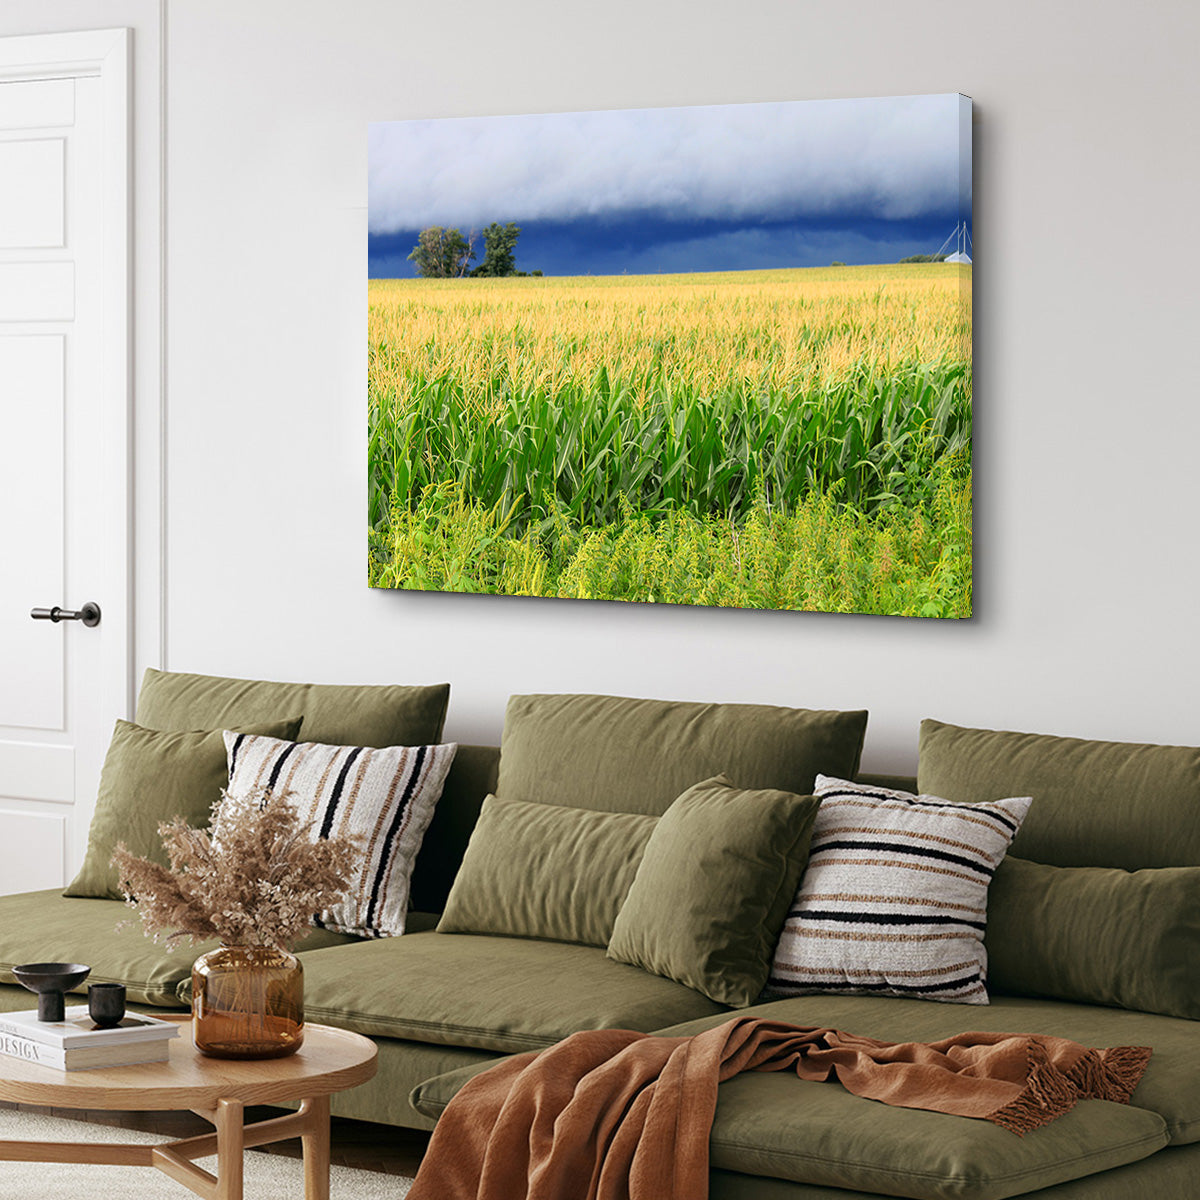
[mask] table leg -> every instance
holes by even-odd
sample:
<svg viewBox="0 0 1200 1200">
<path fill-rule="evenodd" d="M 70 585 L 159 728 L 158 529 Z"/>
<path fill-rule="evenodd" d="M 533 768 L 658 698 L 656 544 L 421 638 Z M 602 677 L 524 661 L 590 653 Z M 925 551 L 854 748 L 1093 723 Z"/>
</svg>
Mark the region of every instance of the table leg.
<svg viewBox="0 0 1200 1200">
<path fill-rule="evenodd" d="M 302 1141 L 306 1200 L 330 1200 L 330 1100 L 327 1095 L 306 1100 L 303 1106 L 307 1113 L 308 1119 Z"/>
<path fill-rule="evenodd" d="M 243 1200 L 244 1126 L 243 1104 L 240 1100 L 220 1099 L 217 1104 L 214 1123 L 217 1141 L 217 1184 L 213 1200 Z"/>
</svg>

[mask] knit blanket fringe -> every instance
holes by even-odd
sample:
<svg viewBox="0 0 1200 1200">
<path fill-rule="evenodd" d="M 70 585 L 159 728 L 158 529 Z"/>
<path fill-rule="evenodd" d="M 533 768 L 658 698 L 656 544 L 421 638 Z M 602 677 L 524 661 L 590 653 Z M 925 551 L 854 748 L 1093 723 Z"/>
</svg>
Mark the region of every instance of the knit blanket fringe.
<svg viewBox="0 0 1200 1200">
<path fill-rule="evenodd" d="M 1089 1049 L 1069 1068 L 1063 1069 L 1051 1062 L 1045 1043 L 1032 1037 L 1028 1044 L 1028 1078 L 1024 1089 L 1018 1097 L 989 1114 L 986 1119 L 1019 1135 L 1033 1131 L 1072 1110 L 1081 1098 L 1098 1099 L 1127 1104 L 1148 1064 L 1152 1051 L 1149 1047 L 1126 1046 L 1103 1049 Z"/>
</svg>

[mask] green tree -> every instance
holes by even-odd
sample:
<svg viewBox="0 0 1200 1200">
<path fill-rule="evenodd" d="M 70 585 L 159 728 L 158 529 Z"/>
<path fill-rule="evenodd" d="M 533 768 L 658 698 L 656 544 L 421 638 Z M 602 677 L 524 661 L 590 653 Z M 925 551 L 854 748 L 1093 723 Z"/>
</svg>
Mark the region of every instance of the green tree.
<svg viewBox="0 0 1200 1200">
<path fill-rule="evenodd" d="M 457 278 L 467 274 L 470 261 L 477 257 L 473 248 L 474 236 L 465 237 L 458 228 L 433 226 L 421 230 L 417 244 L 407 258 L 415 263 L 418 274 L 425 278 Z"/>
<path fill-rule="evenodd" d="M 945 254 L 930 255 L 926 254 L 919 254 L 906 257 L 899 260 L 900 264 L 927 263 L 941 262 L 945 260 L 946 256 Z"/>
<path fill-rule="evenodd" d="M 475 276 L 488 277 L 512 276 L 516 274 L 515 257 L 516 244 L 521 231 L 519 226 L 511 222 L 503 225 L 494 221 L 483 230 L 484 246 L 484 259 L 471 273 Z"/>
</svg>

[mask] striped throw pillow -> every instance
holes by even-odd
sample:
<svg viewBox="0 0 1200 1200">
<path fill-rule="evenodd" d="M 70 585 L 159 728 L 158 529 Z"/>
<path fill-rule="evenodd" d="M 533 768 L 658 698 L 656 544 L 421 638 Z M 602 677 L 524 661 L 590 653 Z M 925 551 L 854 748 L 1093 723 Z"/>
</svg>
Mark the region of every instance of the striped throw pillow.
<svg viewBox="0 0 1200 1200">
<path fill-rule="evenodd" d="M 400 935 L 404 933 L 413 865 L 458 746 L 454 744 L 376 748 L 294 742 L 225 730 L 231 793 L 242 794 L 258 786 L 287 794 L 317 838 L 357 835 L 363 839 L 362 857 L 343 901 L 315 918 L 318 925 L 337 932 L 375 938 Z"/>
<path fill-rule="evenodd" d="M 814 792 L 822 801 L 814 826 L 809 862 L 776 949 L 767 991 L 776 996 L 818 992 L 863 992 L 962 1003 L 987 1004 L 985 939 L 987 887 L 1029 809 L 1030 797 L 967 805 L 818 775 Z"/>
</svg>

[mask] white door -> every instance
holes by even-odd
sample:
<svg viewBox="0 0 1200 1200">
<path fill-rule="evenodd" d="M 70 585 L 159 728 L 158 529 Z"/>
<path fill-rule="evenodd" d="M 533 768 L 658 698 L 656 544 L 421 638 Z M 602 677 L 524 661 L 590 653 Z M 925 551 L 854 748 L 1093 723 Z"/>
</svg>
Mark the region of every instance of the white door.
<svg viewBox="0 0 1200 1200">
<path fill-rule="evenodd" d="M 114 718 L 129 715 L 129 507 L 128 32 L 112 30 L 0 40 L 0 894 L 59 886 L 75 870 L 86 839 L 99 773 Z M 101 621 L 31 619 L 33 609 L 81 610 L 86 603 L 98 605 Z"/>
</svg>

